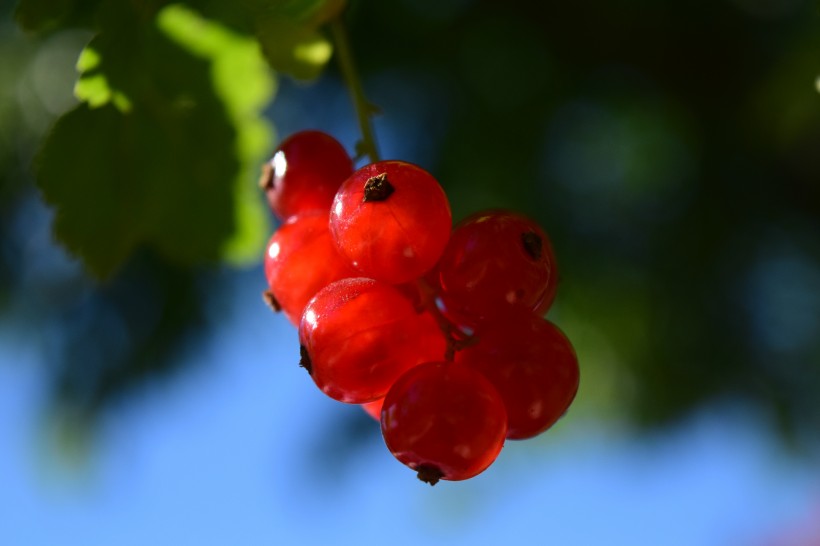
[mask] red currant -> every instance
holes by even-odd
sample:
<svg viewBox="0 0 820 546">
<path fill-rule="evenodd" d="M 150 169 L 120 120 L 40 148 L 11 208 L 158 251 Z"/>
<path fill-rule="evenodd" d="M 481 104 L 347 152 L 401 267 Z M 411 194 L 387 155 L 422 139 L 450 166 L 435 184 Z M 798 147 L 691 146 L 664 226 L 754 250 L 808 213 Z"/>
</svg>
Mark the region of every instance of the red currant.
<svg viewBox="0 0 820 546">
<path fill-rule="evenodd" d="M 576 354 L 568 339 L 554 324 L 529 312 L 516 312 L 505 314 L 483 324 L 476 333 L 479 342 L 456 353 L 456 361 L 480 372 L 494 385 L 503 398 L 509 419 L 507 437 L 511 439 L 523 439 L 535 436 L 545 431 L 563 415 L 575 397 L 579 383 L 579 370 Z"/>
<path fill-rule="evenodd" d="M 451 228 L 451 214 L 447 197 L 439 184 L 428 172 L 412 164 L 400 161 L 383 161 L 361 168 L 344 182 L 335 197 L 331 210 L 330 229 L 338 248 L 363 275 L 393 284 L 398 284 L 418 278 L 433 267 L 445 247 Z"/>
<path fill-rule="evenodd" d="M 363 403 L 382 398 L 396 379 L 409 368 L 426 361 L 441 358 L 445 350 L 445 340 L 432 317 L 427 314 L 417 314 L 412 304 L 394 286 L 367 278 L 352 278 L 338 281 L 329 285 L 316 294 L 306 307 L 300 324 L 299 335 L 302 348 L 303 364 L 309 370 L 316 385 L 329 396 L 342 402 Z"/>
<path fill-rule="evenodd" d="M 531 220 L 513 212 L 494 210 L 472 215 L 453 228 L 449 202 L 437 180 L 420 167 L 403 161 L 380 161 L 357 170 L 341 144 L 325 133 L 305 130 L 286 139 L 263 168 L 261 182 L 273 212 L 285 222 L 269 241 L 264 266 L 269 288 L 264 298 L 299 326 L 301 362 L 319 389 L 336 400 L 358 405 L 380 423 L 386 446 L 399 461 L 416 471 L 420 479 L 433 485 L 440 480 L 466 480 L 486 470 L 498 456 L 506 439 L 528 439 L 550 428 L 567 410 L 578 390 L 579 372 L 575 350 L 560 330 L 540 316 L 548 311 L 556 295 L 558 278 L 554 253 L 547 234 Z"/>
<path fill-rule="evenodd" d="M 381 410 L 384 402 L 384 398 L 380 398 L 371 402 L 361 404 L 362 409 L 376 421 L 380 421 L 381 415 Z"/>
<path fill-rule="evenodd" d="M 358 275 L 346 259 L 339 254 L 331 239 L 328 227 L 328 212 L 311 211 L 291 218 L 276 231 L 270 240 L 264 262 L 265 273 L 270 289 L 266 297 L 273 298 L 273 304 L 279 306 L 291 323 L 298 326 L 305 307 L 314 294 L 333 281 Z"/>
<path fill-rule="evenodd" d="M 547 235 L 534 221 L 515 213 L 497 210 L 475 214 L 460 222 L 455 228 L 437 266 L 440 294 L 447 311 L 457 318 L 457 322 L 489 318 L 514 306 L 533 312 L 554 296 L 556 277 L 554 273 L 554 257 Z"/>
<path fill-rule="evenodd" d="M 470 478 L 482 472 L 495 460 L 503 446 L 507 424 L 506 413 L 502 399 L 492 384 L 479 373 L 465 366 L 442 362 L 429 362 L 410 369 L 391 388 L 385 398 L 381 416 L 381 427 L 387 447 L 398 460 L 418 472 L 419 478 L 433 485 L 440 479 L 457 481 Z"/>
<path fill-rule="evenodd" d="M 353 163 L 342 145 L 331 136 L 321 131 L 309 130 L 296 133 L 284 141 L 274 153 L 272 157 L 263 167 L 260 185 L 265 191 L 271 208 L 279 218 L 286 219 L 293 215 L 310 210 L 319 210 L 328 211 L 338 188 L 353 171 Z"/>
</svg>

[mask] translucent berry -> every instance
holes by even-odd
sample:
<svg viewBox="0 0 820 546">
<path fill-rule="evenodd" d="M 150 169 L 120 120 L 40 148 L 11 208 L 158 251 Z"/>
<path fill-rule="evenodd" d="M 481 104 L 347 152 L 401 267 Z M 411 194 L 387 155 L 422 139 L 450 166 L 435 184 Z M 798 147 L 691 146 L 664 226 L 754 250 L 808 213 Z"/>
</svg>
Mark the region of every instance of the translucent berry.
<svg viewBox="0 0 820 546">
<path fill-rule="evenodd" d="M 353 163 L 342 145 L 331 136 L 321 131 L 309 130 L 296 133 L 282 142 L 269 161 L 264 164 L 259 186 L 265 190 L 271 210 L 281 219 L 286 219 L 296 214 L 314 210 L 329 211 L 334 196 L 339 187 L 353 171 Z"/>
<path fill-rule="evenodd" d="M 328 212 L 311 211 L 292 217 L 277 230 L 269 241 L 264 261 L 264 268 L 270 290 L 266 297 L 274 299 L 272 303 L 282 310 L 291 323 L 298 326 L 307 303 L 318 291 L 334 281 L 358 275 L 346 259 L 339 254 L 331 239 L 328 227 Z"/>
<path fill-rule="evenodd" d="M 381 411 L 384 401 L 384 397 L 367 403 L 361 404 L 362 409 L 376 421 L 380 421 L 381 415 Z"/>
<path fill-rule="evenodd" d="M 497 389 L 504 401 L 508 418 L 507 437 L 511 439 L 524 439 L 538 435 L 553 425 L 566 411 L 575 397 L 579 383 L 579 370 L 576 354 L 568 339 L 556 326 L 547 320 L 528 312 L 516 312 L 505 314 L 483 324 L 475 333 L 479 342 L 456 353 L 456 361 L 482 373 Z"/>
<path fill-rule="evenodd" d="M 418 278 L 433 267 L 445 247 L 451 228 L 451 215 L 448 200 L 441 186 L 428 172 L 412 164 L 400 161 L 383 161 L 363 167 L 346 180 L 335 196 L 331 210 L 330 223 L 331 232 L 339 249 L 363 275 L 393 284 L 398 284 Z"/>
<path fill-rule="evenodd" d="M 536 223 L 521 215 L 506 211 L 492 210 L 472 215 L 458 224 L 454 229 L 437 267 L 437 275 L 441 298 L 448 312 L 457 317 L 484 319 L 504 312 L 513 306 L 534 312 L 553 297 L 557 277 L 554 273 L 554 257 L 548 237 Z"/>
<path fill-rule="evenodd" d="M 470 478 L 482 472 L 495 460 L 503 446 L 507 424 L 506 410 L 500 396 L 490 382 L 479 373 L 465 366 L 441 362 L 429 362 L 413 368 L 403 375 L 392 387 L 385 398 L 381 416 L 381 427 L 387 447 L 399 461 L 418 472 L 419 478 L 433 485 L 440 479 L 457 481 Z"/>
<path fill-rule="evenodd" d="M 353 278 L 338 281 L 329 285 L 316 294 L 306 307 L 300 324 L 299 335 L 302 347 L 303 365 L 309 370 L 316 385 L 331 398 L 348 403 L 364 403 L 384 397 L 393 382 L 408 369 L 423 362 L 441 358 L 445 350 L 445 340 L 432 317 L 427 314 L 418 314 L 409 300 L 391 285 L 366 278 Z"/>
</svg>

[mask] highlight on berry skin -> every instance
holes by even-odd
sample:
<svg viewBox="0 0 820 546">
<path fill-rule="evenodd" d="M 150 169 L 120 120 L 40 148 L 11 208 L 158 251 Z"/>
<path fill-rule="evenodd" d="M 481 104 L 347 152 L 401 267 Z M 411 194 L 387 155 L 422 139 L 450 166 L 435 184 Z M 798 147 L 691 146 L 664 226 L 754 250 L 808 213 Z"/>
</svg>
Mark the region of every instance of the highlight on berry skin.
<svg viewBox="0 0 820 546">
<path fill-rule="evenodd" d="M 318 210 L 327 211 L 339 187 L 353 171 L 353 162 L 341 144 L 335 138 L 321 131 L 308 130 L 296 133 L 284 140 L 263 167 L 259 185 L 265 193 L 271 209 L 278 218 L 285 220 L 297 214 Z"/>
<path fill-rule="evenodd" d="M 264 260 L 264 269 L 270 292 L 281 310 L 291 323 L 298 327 L 306 304 L 320 289 L 332 282 L 357 275 L 355 270 L 344 257 L 339 254 L 332 241 L 328 227 L 328 214 L 324 211 L 314 210 L 291 216 L 271 237 Z"/>
</svg>

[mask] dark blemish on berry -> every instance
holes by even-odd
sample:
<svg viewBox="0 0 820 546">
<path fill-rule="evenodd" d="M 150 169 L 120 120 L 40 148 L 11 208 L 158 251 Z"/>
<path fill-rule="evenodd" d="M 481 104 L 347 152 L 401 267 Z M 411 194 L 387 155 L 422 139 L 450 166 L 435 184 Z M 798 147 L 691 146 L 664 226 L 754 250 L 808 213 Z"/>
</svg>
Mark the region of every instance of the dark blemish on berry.
<svg viewBox="0 0 820 546">
<path fill-rule="evenodd" d="M 299 366 L 303 368 L 312 376 L 312 363 L 307 350 L 304 345 L 300 345 L 300 359 Z"/>
<path fill-rule="evenodd" d="M 364 193 L 363 202 L 377 202 L 386 200 L 395 190 L 392 184 L 388 181 L 386 173 L 382 173 L 367 180 L 364 187 Z"/>
<path fill-rule="evenodd" d="M 521 235 L 521 240 L 525 250 L 530 257 L 534 260 L 539 260 L 543 253 L 543 242 L 541 238 L 537 233 L 530 231 L 531 232 L 526 232 Z"/>
</svg>

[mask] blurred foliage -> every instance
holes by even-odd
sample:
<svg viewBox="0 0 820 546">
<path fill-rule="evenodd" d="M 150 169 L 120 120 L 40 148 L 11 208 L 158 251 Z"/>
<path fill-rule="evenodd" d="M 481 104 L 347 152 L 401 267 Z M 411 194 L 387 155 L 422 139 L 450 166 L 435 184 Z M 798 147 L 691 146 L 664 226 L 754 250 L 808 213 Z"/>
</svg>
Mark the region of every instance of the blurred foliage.
<svg viewBox="0 0 820 546">
<path fill-rule="evenodd" d="M 563 280 L 552 316 L 576 344 L 583 368 L 579 403 L 622 413 L 644 424 L 666 424 L 700 404 L 726 397 L 764 407 L 784 433 L 815 436 L 820 426 L 820 202 L 820 100 L 813 84 L 820 70 L 820 19 L 810 3 L 739 0 L 732 2 L 661 3 L 636 0 L 624 3 L 589 2 L 563 3 L 449 1 L 450 14 L 437 16 L 431 2 L 403 3 L 402 14 L 383 4 L 360 4 L 353 34 L 368 73 L 417 71 L 438 80 L 437 109 L 450 117 L 429 166 L 446 185 L 457 217 L 479 208 L 501 205 L 517 208 L 539 219 L 553 237 Z M 367 30 L 391 20 L 391 40 L 369 49 Z"/>
<path fill-rule="evenodd" d="M 648 1 L 555 3 L 475 0 L 351 1 L 345 14 L 367 94 L 384 114 L 375 121 L 383 150 L 423 165 L 443 181 L 457 218 L 481 208 L 507 206 L 536 217 L 552 236 L 563 280 L 551 316 L 576 344 L 583 375 L 576 412 L 624 416 L 641 425 L 667 425 L 700 405 L 727 398 L 763 410 L 788 440 L 815 439 L 820 426 L 820 97 L 814 83 L 820 72 L 820 15 L 807 0 Z M 260 51 L 275 70 L 303 79 L 317 76 L 333 52 L 322 26 L 346 6 L 331 0 L 193 0 L 177 3 L 100 0 L 20 1 L 16 21 L 38 37 L 23 37 L 10 23 L 11 13 L 0 14 L 0 310 L 45 338 L 59 330 L 63 340 L 50 355 L 57 399 L 95 413 L 151 375 L 178 365 L 175 350 L 207 329 L 203 305 L 220 291 L 206 265 L 227 257 L 249 259 L 267 234 L 253 172 L 271 137 L 258 114 L 276 86 L 258 61 Z M 109 281 L 95 285 L 70 258 L 42 258 L 52 248 L 30 229 L 52 218 L 36 201 L 29 167 L 44 135 L 45 144 L 37 158 L 39 189 L 52 207 L 57 237 Z M 280 80 L 294 94 L 332 103 L 340 78 L 331 63 L 313 93 Z M 66 98 L 66 51 L 76 56 L 84 45 L 79 105 Z M 347 426 L 331 423 L 340 436 L 322 435 L 336 454 L 352 441 L 343 436 L 368 424 L 364 418 Z"/>
<path fill-rule="evenodd" d="M 214 266 L 256 264 L 270 230 L 269 218 L 255 183 L 260 163 L 272 145 L 272 127 L 261 111 L 274 98 L 276 70 L 304 78 L 315 77 L 333 50 L 316 29 L 344 7 L 340 0 L 285 0 L 277 2 L 133 2 L 70 0 L 51 2 L 21 0 L 13 13 L 19 26 L 33 34 L 26 38 L 12 26 L 10 8 L 4 6 L 0 31 L 0 64 L 3 68 L 0 102 L 0 158 L 3 253 L 1 310 L 11 325 L 34 333 L 53 378 L 52 406 L 79 423 L 92 423 L 101 410 L 152 378 L 180 367 L 179 351 L 194 333 L 201 336 L 208 330 L 205 308 L 219 298 L 219 281 L 204 290 L 202 278 L 214 279 Z M 39 229 L 52 222 L 54 236 L 98 281 L 88 278 L 73 259 L 56 251 Z M 276 52 L 277 58 L 266 61 L 262 51 Z M 52 210 L 44 211 L 33 188 Z M 290 33 L 270 33 L 271 24 Z M 75 86 L 74 63 L 79 72 Z"/>
</svg>

